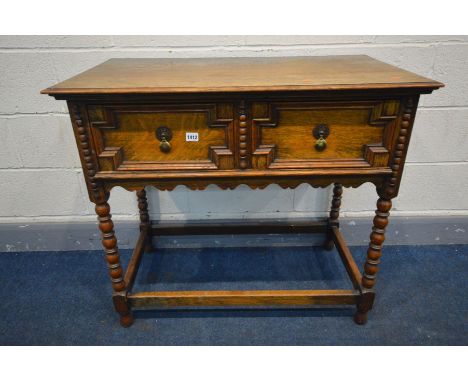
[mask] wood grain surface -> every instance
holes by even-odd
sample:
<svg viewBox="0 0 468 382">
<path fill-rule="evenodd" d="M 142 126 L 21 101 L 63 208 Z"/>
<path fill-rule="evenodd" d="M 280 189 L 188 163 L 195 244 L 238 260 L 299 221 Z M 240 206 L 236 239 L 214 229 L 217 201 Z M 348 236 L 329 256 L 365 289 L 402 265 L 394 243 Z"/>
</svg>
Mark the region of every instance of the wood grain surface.
<svg viewBox="0 0 468 382">
<path fill-rule="evenodd" d="M 43 90 L 42 94 L 125 94 L 198 92 L 275 91 L 364 89 L 407 88 L 426 88 L 435 89 L 443 86 L 443 84 L 412 73 L 363 55 L 353 56 L 284 57 L 278 58 L 216 58 L 182 59 L 121 58 L 109 60 L 70 79 Z"/>
<path fill-rule="evenodd" d="M 245 290 L 231 291 L 216 290 L 212 291 L 172 291 L 150 292 L 141 292 L 129 294 L 128 299 L 132 307 L 159 307 L 164 308 L 182 306 L 238 306 L 277 305 L 300 305 L 304 306 L 320 304 L 325 305 L 352 304 L 357 301 L 359 294 L 353 290 Z"/>
<path fill-rule="evenodd" d="M 209 160 L 209 146 L 224 146 L 226 142 L 226 134 L 224 128 L 212 128 L 208 127 L 205 113 L 201 112 L 156 112 L 154 113 L 120 113 L 119 118 L 119 128 L 103 131 L 105 147 L 123 147 L 124 161 L 186 161 Z M 156 129 L 161 126 L 167 127 L 172 131 L 171 148 L 170 152 L 162 152 L 159 148 L 160 142 L 155 136 Z M 199 133 L 199 142 L 186 142 L 186 132 Z"/>
<path fill-rule="evenodd" d="M 276 159 L 311 159 L 334 158 L 362 158 L 364 144 L 382 144 L 383 128 L 368 125 L 369 109 L 337 108 L 333 109 L 309 108 L 290 110 L 280 110 L 277 126 L 272 128 L 262 128 L 261 137 L 261 144 L 276 145 Z M 326 139 L 327 147 L 322 151 L 317 151 L 314 146 L 317 140 L 312 133 L 313 128 L 320 124 L 325 124 L 329 127 L 330 133 Z"/>
</svg>

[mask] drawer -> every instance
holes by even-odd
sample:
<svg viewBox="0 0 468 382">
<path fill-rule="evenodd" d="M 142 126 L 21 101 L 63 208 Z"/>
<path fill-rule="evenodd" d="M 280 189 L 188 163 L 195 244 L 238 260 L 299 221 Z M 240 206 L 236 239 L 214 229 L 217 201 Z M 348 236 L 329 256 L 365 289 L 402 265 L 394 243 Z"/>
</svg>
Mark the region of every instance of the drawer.
<svg viewBox="0 0 468 382">
<path fill-rule="evenodd" d="M 234 167 L 234 156 L 230 144 L 233 131 L 233 106 L 229 104 L 188 104 L 186 105 L 124 105 L 118 106 L 88 105 L 87 109 L 95 145 L 97 152 L 100 171 L 131 170 L 146 170 L 229 169 Z"/>
<path fill-rule="evenodd" d="M 252 166 L 258 168 L 304 168 L 329 167 L 387 167 L 392 146 L 399 106 L 399 100 L 389 101 L 364 101 L 327 103 L 315 102 L 285 102 L 277 103 L 257 102 L 252 104 L 252 118 L 254 124 Z"/>
</svg>

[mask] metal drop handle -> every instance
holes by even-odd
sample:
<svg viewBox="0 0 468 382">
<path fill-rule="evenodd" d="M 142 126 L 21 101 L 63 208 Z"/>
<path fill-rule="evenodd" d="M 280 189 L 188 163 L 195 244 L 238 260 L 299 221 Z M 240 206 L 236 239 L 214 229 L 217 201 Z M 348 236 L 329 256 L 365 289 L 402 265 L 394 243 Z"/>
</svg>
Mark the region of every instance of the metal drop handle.
<svg viewBox="0 0 468 382">
<path fill-rule="evenodd" d="M 326 139 L 328 136 L 330 132 L 328 125 L 322 124 L 317 124 L 313 129 L 313 136 L 317 139 L 315 145 L 315 149 L 318 151 L 322 151 L 326 149 L 327 145 Z"/>
<path fill-rule="evenodd" d="M 318 151 L 322 151 L 326 148 L 327 144 L 326 140 L 321 136 L 316 142 L 315 145 L 315 149 Z"/>
<path fill-rule="evenodd" d="M 171 148 L 171 144 L 169 142 L 172 138 L 172 133 L 171 129 L 165 126 L 161 126 L 156 129 L 156 135 L 157 139 L 161 142 L 159 146 L 160 151 L 166 153 L 170 152 Z"/>
</svg>

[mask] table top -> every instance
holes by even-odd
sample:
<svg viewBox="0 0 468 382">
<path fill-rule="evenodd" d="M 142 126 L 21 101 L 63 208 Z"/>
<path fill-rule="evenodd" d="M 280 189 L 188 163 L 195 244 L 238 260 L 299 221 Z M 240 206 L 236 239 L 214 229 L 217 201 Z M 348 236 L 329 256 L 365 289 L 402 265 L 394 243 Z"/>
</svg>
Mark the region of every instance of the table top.
<svg viewBox="0 0 468 382">
<path fill-rule="evenodd" d="M 214 58 L 180 59 L 164 58 L 160 59 L 146 58 L 114 58 L 78 75 L 42 91 L 42 93 L 51 95 L 66 94 L 121 94 L 215 92 L 239 92 L 317 90 L 378 89 L 402 88 L 435 89 L 444 86 L 442 83 L 420 76 L 364 55 L 348 56 L 283 57 L 279 58 Z"/>
</svg>

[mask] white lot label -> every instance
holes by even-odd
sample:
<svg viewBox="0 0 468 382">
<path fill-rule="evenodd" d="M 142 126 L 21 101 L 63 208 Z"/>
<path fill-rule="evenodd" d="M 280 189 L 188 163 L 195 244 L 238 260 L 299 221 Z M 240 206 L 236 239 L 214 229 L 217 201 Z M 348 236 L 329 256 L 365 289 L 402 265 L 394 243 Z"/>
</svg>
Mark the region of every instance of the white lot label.
<svg viewBox="0 0 468 382">
<path fill-rule="evenodd" d="M 199 139 L 198 134 L 199 133 L 190 132 L 186 132 L 186 141 L 189 142 L 198 142 Z"/>
</svg>

